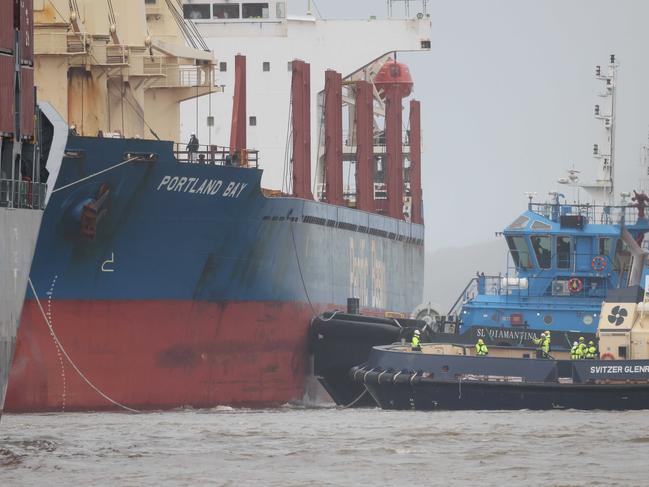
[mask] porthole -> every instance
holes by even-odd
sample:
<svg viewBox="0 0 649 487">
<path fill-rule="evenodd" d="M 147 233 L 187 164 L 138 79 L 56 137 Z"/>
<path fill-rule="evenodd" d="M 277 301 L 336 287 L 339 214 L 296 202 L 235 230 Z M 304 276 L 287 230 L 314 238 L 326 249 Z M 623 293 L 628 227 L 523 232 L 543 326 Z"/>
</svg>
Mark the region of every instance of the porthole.
<svg viewBox="0 0 649 487">
<path fill-rule="evenodd" d="M 586 325 L 591 325 L 593 322 L 593 317 L 590 315 L 585 315 L 582 319 L 583 323 Z"/>
<path fill-rule="evenodd" d="M 543 320 L 545 324 L 546 325 L 550 325 L 553 323 L 553 319 L 552 315 L 548 314 L 544 316 Z"/>
</svg>

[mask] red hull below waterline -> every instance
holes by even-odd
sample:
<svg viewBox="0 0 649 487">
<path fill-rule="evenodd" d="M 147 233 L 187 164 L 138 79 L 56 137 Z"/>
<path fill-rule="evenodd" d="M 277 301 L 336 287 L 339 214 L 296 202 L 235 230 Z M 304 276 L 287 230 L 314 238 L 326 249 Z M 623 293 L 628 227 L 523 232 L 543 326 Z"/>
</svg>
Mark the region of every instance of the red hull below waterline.
<svg viewBox="0 0 649 487">
<path fill-rule="evenodd" d="M 208 407 L 219 405 L 265 407 L 302 399 L 308 367 L 307 336 L 308 324 L 314 313 L 306 303 L 252 302 L 142 301 L 52 301 L 43 303 L 45 313 L 49 316 L 52 328 L 61 345 L 57 344 L 35 300 L 26 300 L 5 405 L 5 412 L 24 412 L 119 409 L 117 405 L 102 395 L 133 409 L 161 409 L 187 406 Z M 65 351 L 78 370 L 74 368 L 61 348 Z"/>
</svg>

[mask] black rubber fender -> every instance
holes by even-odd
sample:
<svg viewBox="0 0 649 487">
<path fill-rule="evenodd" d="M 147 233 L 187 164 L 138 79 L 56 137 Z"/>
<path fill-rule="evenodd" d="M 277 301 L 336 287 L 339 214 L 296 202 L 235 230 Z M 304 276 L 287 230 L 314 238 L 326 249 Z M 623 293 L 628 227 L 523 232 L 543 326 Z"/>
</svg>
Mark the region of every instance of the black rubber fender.
<svg viewBox="0 0 649 487">
<path fill-rule="evenodd" d="M 382 371 L 371 370 L 366 372 L 363 375 L 363 382 L 366 384 L 378 384 L 378 378 Z"/>
<path fill-rule="evenodd" d="M 411 376 L 412 376 L 412 372 L 406 371 L 402 371 L 394 375 L 393 382 L 393 383 L 397 385 L 404 384 L 409 384 Z"/>
</svg>

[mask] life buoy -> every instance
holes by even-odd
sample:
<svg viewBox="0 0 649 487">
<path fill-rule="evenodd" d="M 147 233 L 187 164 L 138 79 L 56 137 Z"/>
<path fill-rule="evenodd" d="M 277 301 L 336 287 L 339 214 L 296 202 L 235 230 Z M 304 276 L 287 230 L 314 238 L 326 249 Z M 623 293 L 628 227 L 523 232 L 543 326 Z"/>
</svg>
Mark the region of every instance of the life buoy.
<svg viewBox="0 0 649 487">
<path fill-rule="evenodd" d="M 615 359 L 612 353 L 608 352 L 602 354 L 600 358 L 602 360 L 615 360 Z"/>
<path fill-rule="evenodd" d="M 591 263 L 591 267 L 597 272 L 601 272 L 605 269 L 607 264 L 606 259 L 602 256 L 598 255 L 593 258 Z"/>
<path fill-rule="evenodd" d="M 576 277 L 572 277 L 574 278 L 569 279 L 568 284 L 569 290 L 571 294 L 576 294 L 580 292 L 583 288 L 583 281 Z"/>
</svg>

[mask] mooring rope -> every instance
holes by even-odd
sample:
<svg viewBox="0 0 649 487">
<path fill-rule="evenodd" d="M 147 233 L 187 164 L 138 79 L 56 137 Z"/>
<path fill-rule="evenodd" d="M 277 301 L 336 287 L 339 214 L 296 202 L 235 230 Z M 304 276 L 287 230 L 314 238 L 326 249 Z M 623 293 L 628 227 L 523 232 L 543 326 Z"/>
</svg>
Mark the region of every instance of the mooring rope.
<svg viewBox="0 0 649 487">
<path fill-rule="evenodd" d="M 307 300 L 311 308 L 313 315 L 314 319 L 317 315 L 315 309 L 312 303 L 307 289 L 302 270 L 300 260 L 293 229 L 293 223 L 291 222 L 289 223 L 291 232 L 293 246 L 296 258 L 299 273 L 301 281 L 305 294 Z"/>
<path fill-rule="evenodd" d="M 350 403 L 346 405 L 341 406 L 340 408 L 343 409 L 349 408 L 353 406 L 368 392 L 367 388 L 365 388 L 365 389 L 355 400 Z"/>
<path fill-rule="evenodd" d="M 68 184 L 55 189 L 52 192 L 52 194 L 80 183 L 84 181 L 92 178 L 101 174 L 109 171 L 140 158 L 140 156 L 136 156 L 138 157 L 133 157 L 102 170 L 85 177 L 72 182 Z"/>
<path fill-rule="evenodd" d="M 141 411 L 131 408 L 111 398 L 103 392 L 88 379 L 73 361 L 63 346 L 55 333 L 50 321 L 47 317 L 30 277 L 28 281 L 37 303 L 37 304 L 53 338 L 63 354 L 72 367 L 77 373 L 92 389 L 109 402 L 127 411 L 135 413 L 140 413 Z"/>
</svg>

